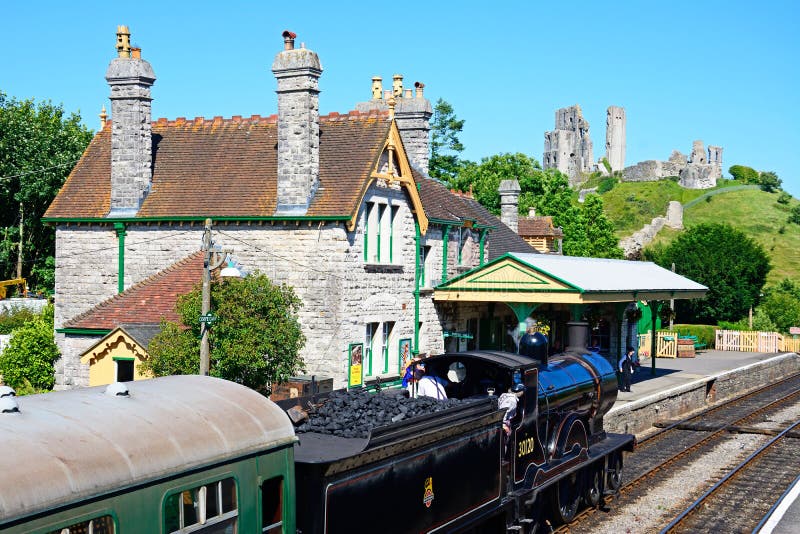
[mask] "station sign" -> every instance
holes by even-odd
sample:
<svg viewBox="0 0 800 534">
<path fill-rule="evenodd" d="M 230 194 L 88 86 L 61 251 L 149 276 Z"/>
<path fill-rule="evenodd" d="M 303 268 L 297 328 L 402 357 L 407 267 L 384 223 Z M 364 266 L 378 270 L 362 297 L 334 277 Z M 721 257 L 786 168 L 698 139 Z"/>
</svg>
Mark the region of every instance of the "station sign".
<svg viewBox="0 0 800 534">
<path fill-rule="evenodd" d="M 792 335 L 800 335 L 800 327 L 799 327 L 794 326 L 789 328 L 789 333 Z"/>
</svg>

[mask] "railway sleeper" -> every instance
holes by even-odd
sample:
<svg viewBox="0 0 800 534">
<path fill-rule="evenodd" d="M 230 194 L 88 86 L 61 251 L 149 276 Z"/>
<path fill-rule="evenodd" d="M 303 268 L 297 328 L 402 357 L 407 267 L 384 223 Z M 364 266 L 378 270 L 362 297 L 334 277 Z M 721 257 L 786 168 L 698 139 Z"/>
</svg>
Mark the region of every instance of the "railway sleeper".
<svg viewBox="0 0 800 534">
<path fill-rule="evenodd" d="M 778 435 L 786 429 L 786 426 L 780 426 L 776 425 L 765 427 L 759 427 L 747 425 L 734 425 L 730 426 L 722 425 L 713 425 L 701 423 L 682 423 L 672 427 L 679 430 L 702 431 L 715 432 L 724 429 L 731 433 L 747 434 Z M 675 423 L 667 421 L 653 423 L 655 427 L 662 428 L 667 428 Z M 786 434 L 787 437 L 800 438 L 800 431 L 793 431 Z"/>
</svg>

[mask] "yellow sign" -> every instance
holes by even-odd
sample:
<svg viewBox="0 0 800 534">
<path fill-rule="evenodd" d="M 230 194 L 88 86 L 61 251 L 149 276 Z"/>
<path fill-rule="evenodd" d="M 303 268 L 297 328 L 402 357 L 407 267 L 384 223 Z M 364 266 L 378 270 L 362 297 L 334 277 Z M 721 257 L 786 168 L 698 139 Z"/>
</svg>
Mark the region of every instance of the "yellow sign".
<svg viewBox="0 0 800 534">
<path fill-rule="evenodd" d="M 423 502 L 429 509 L 434 499 L 434 495 L 432 481 L 432 476 L 425 479 L 424 485 L 424 489 Z"/>
<path fill-rule="evenodd" d="M 350 365 L 350 371 L 349 384 L 351 387 L 358 386 L 362 385 L 362 367 L 361 363 L 356 365 Z"/>
</svg>

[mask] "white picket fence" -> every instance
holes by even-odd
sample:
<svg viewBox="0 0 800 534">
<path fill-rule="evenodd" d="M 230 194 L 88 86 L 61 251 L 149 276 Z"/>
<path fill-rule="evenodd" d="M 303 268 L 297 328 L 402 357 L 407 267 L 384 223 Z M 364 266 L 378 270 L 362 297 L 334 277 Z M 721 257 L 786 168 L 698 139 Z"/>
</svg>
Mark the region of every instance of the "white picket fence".
<svg viewBox="0 0 800 534">
<path fill-rule="evenodd" d="M 777 332 L 745 331 L 715 330 L 715 346 L 716 350 L 727 351 L 736 351 L 759 352 L 773 353 L 782 352 L 798 352 L 800 349 L 800 340 L 790 338 L 786 338 Z"/>
</svg>

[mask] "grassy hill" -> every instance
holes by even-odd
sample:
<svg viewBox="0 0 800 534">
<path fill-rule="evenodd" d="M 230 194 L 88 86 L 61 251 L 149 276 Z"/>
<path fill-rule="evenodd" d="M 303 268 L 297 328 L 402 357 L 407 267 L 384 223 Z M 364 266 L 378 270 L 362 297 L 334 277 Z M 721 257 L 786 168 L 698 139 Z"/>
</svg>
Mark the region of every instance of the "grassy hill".
<svg viewBox="0 0 800 534">
<path fill-rule="evenodd" d="M 729 180 L 721 180 L 717 187 L 711 190 L 689 190 L 682 188 L 673 180 L 664 180 L 657 182 L 621 183 L 602 195 L 606 212 L 620 238 L 628 236 L 655 217 L 664 215 L 669 201 L 676 200 L 684 204 L 684 227 L 689 227 L 702 223 L 727 223 L 743 232 L 762 245 L 770 256 L 773 268 L 768 277 L 768 284 L 787 277 L 800 281 L 800 226 L 787 223 L 790 209 L 800 201 L 792 199 L 788 205 L 777 203 L 778 193 L 767 193 L 752 187 L 741 188 L 742 184 Z M 678 235 L 679 231 L 663 228 L 652 244 L 666 244 Z"/>
</svg>

